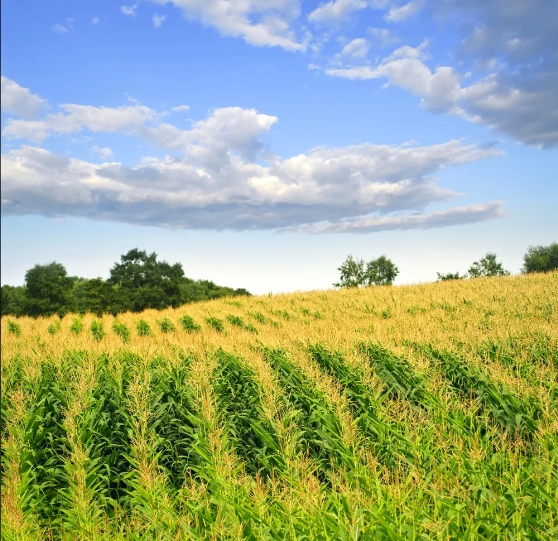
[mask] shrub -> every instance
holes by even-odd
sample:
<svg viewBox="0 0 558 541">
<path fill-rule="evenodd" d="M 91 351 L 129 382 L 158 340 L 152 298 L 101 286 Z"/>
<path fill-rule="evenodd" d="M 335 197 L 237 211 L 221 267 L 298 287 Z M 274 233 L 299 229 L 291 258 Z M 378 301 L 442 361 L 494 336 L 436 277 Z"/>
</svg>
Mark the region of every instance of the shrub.
<svg viewBox="0 0 558 541">
<path fill-rule="evenodd" d="M 453 273 L 447 273 L 445 274 L 437 272 L 437 281 L 442 281 L 457 280 L 462 279 L 466 277 L 466 275 L 460 275 L 459 272 Z"/>
</svg>

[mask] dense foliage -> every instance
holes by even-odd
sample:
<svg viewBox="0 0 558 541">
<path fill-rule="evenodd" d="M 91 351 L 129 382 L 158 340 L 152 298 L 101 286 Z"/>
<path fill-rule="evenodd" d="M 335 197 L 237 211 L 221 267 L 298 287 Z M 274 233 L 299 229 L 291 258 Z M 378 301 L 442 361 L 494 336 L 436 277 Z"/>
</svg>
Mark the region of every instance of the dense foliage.
<svg viewBox="0 0 558 541">
<path fill-rule="evenodd" d="M 558 269 L 558 243 L 554 242 L 547 246 L 530 246 L 524 257 L 524 266 L 522 270 L 525 273 L 540 272 L 547 272 L 553 270 Z"/>
<path fill-rule="evenodd" d="M 61 316 L 69 312 L 102 314 L 106 313 L 115 315 L 126 311 L 139 312 L 149 308 L 160 309 L 179 306 L 188 303 L 219 298 L 226 296 L 251 295 L 245 288 L 236 289 L 220 286 L 208 280 L 195 280 L 186 278 L 181 263 L 172 264 L 157 260 L 157 254 L 134 249 L 121 256 L 121 261 L 110 270 L 110 277 L 106 280 L 99 278 L 88 279 L 68 276 L 65 268 L 62 264 L 54 262 L 46 265 L 36 265 L 26 273 L 26 286 L 17 286 L 3 285 L 1 292 L 1 314 L 19 316 L 50 316 L 54 314 Z"/>
</svg>

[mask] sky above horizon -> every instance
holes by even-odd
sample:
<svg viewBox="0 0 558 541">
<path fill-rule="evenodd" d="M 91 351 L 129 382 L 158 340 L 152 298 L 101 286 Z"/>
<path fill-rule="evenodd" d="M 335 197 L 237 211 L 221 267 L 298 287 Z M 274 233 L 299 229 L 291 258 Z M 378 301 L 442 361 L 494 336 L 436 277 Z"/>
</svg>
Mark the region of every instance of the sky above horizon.
<svg viewBox="0 0 558 541">
<path fill-rule="evenodd" d="M 2 284 L 22 285 L 26 271 L 37 263 L 62 262 L 70 275 L 107 277 L 111 266 L 132 247 L 157 252 L 163 260 L 182 263 L 186 275 L 260 293 L 329 288 L 338 278 L 337 268 L 349 253 L 369 260 L 386 253 L 400 269 L 396 284 L 433 281 L 437 272 L 463 272 L 488 251 L 496 252 L 506 268 L 518 273 L 527 247 L 558 241 L 558 0 L 333 0 L 328 2 L 292 0 L 148 0 L 135 2 L 6 0 L 2 4 Z"/>
</svg>

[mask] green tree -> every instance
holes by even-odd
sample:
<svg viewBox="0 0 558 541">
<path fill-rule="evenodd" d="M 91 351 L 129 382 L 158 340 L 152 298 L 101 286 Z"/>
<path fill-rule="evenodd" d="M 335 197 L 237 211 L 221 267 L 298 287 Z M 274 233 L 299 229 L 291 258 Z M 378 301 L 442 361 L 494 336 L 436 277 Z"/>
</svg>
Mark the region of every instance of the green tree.
<svg viewBox="0 0 558 541">
<path fill-rule="evenodd" d="M 36 265 L 32 269 L 28 270 L 25 276 L 26 286 L 25 293 L 26 313 L 32 317 L 45 316 L 49 316 L 56 313 L 61 316 L 72 310 L 72 297 L 71 293 L 73 285 L 73 279 L 67 276 L 66 268 L 60 263 L 54 262 L 46 265 Z"/>
<path fill-rule="evenodd" d="M 340 278 L 339 282 L 333 284 L 334 286 L 339 288 L 358 287 L 364 284 L 365 276 L 364 259 L 356 259 L 350 254 L 337 270 L 340 271 Z"/>
<path fill-rule="evenodd" d="M 524 256 L 524 265 L 522 269 L 522 273 L 546 272 L 558 269 L 558 243 L 554 242 L 547 246 L 530 246 L 527 252 Z"/>
<path fill-rule="evenodd" d="M 7 315 L 20 316 L 25 315 L 25 287 L 21 286 L 17 286 L 3 285 L 1 288 L 1 316 Z"/>
<path fill-rule="evenodd" d="M 502 264 L 496 261 L 496 253 L 487 253 L 483 258 L 478 261 L 473 263 L 469 269 L 468 274 L 471 278 L 494 276 L 499 276 L 510 275 L 509 271 L 505 270 Z"/>
<path fill-rule="evenodd" d="M 181 285 L 184 274 L 181 263 L 171 265 L 164 261 L 158 261 L 156 252 L 149 255 L 144 251 L 134 249 L 121 256 L 121 262 L 114 265 L 110 272 L 110 277 L 107 282 L 116 288 L 119 307 L 137 312 L 150 308 L 161 309 L 171 306 L 176 307 L 181 304 Z"/>
<path fill-rule="evenodd" d="M 399 273 L 398 267 L 388 258 L 384 254 L 378 258 L 370 261 L 367 264 L 364 279 L 366 285 L 377 285 L 382 286 L 387 285 L 391 285 Z"/>
</svg>

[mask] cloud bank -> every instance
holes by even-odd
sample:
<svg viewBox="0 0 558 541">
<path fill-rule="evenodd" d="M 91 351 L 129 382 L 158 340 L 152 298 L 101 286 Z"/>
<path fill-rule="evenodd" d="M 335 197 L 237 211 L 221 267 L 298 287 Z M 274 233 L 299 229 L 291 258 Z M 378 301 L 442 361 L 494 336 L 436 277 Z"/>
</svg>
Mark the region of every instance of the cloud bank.
<svg viewBox="0 0 558 541">
<path fill-rule="evenodd" d="M 334 148 L 317 148 L 289 158 L 278 157 L 263 145 L 262 137 L 279 121 L 277 117 L 238 107 L 215 108 L 206 118 L 192 123 L 191 129 L 181 129 L 162 120 L 168 115 L 135 102 L 118 108 L 63 104 L 60 111 L 32 120 L 8 118 L 3 133 L 5 137 L 38 142 L 54 136 L 67 136 L 78 133 L 118 132 L 143 139 L 161 148 L 180 152 L 180 157 L 145 157 L 132 168 L 113 160 L 99 164 L 80 159 L 58 156 L 41 147 L 25 144 L 2 155 L 2 211 L 4 215 L 36 214 L 50 216 L 76 216 L 174 228 L 234 229 L 281 229 L 304 232 L 340 232 L 438 226 L 485 220 L 502 215 L 502 204 L 457 208 L 448 213 L 424 214 L 424 210 L 434 202 L 447 201 L 461 194 L 440 186 L 434 176 L 437 172 L 449 167 L 498 156 L 502 152 L 455 140 L 430 146 L 361 144 Z M 26 114 L 35 111 L 44 102 L 7 78 L 3 83 L 11 94 L 21 97 L 12 101 L 12 107 Z M 112 159 L 112 149 L 95 145 L 89 150 L 103 160 Z"/>
</svg>

